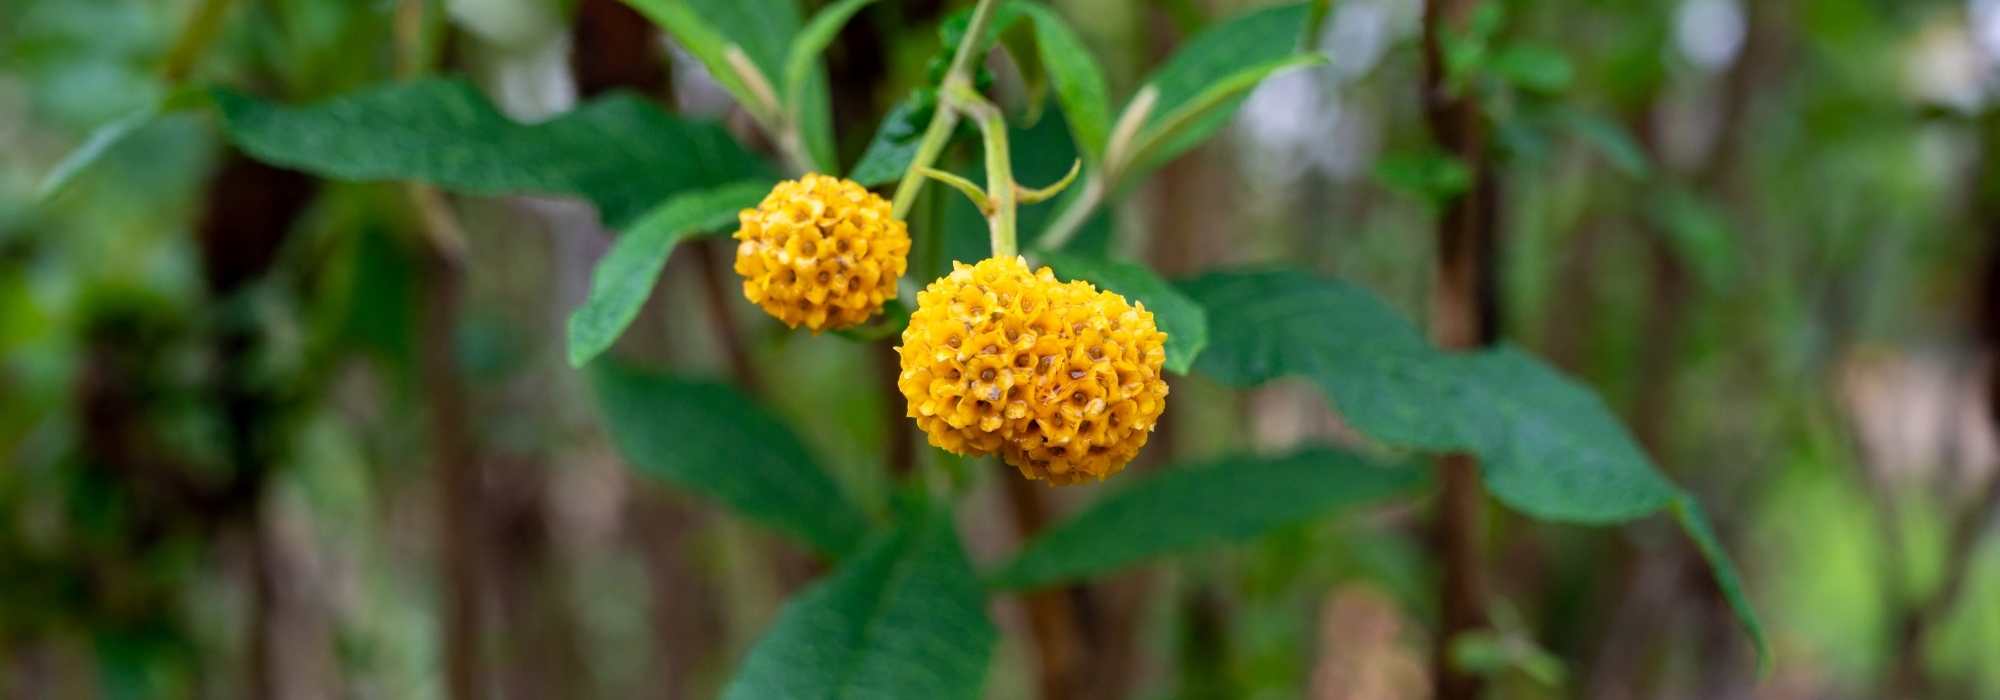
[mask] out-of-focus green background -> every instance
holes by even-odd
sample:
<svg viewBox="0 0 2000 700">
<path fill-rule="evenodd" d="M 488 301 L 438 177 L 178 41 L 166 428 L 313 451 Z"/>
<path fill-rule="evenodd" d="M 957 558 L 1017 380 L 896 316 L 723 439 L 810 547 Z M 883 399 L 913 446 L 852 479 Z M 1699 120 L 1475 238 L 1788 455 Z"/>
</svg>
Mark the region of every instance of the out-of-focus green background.
<svg viewBox="0 0 2000 700">
<path fill-rule="evenodd" d="M 0 694 L 9 697 L 427 697 L 441 695 L 437 518 L 424 350 L 445 347 L 457 358 L 480 468 L 478 603 L 494 687 L 505 697 L 709 697 L 811 569 L 774 537 L 633 476 L 606 442 L 580 376 L 563 362 L 562 328 L 610 239 L 586 203 L 541 197 L 452 198 L 469 245 L 459 313 L 430 316 L 428 243 L 402 186 L 330 183 L 252 163 L 228 148 L 207 111 L 179 111 L 148 122 L 52 197 L 43 180 L 95 128 L 161 102 L 183 79 L 295 102 L 330 96 L 396 75 L 396 3 L 385 0 L 240 0 L 184 66 L 177 43 L 203 1 L 9 0 L 0 6 Z M 1923 697 L 2000 697 L 2000 523 L 1980 508 L 2000 471 L 1993 392 L 2000 324 L 2000 2 L 1984 0 L 1493 0 L 1506 8 L 1504 35 L 1534 49 L 1514 67 L 1534 89 L 1491 104 L 1501 165 L 1501 334 L 1596 386 L 1673 479 L 1702 497 L 1769 627 L 1776 665 L 1761 677 L 1701 566 L 1659 518 L 1616 529 L 1547 526 L 1489 509 L 1492 605 L 1514 662 L 1492 670 L 1495 697 L 1881 697 L 1921 686 Z M 1224 135 L 1171 164 L 1125 201 L 1096 239 L 1173 277 L 1232 263 L 1285 259 L 1361 283 L 1419 317 L 1430 285 L 1436 180 L 1455 178 L 1430 145 L 1420 109 L 1419 0 L 1333 0 L 1319 42 L 1327 63 L 1278 76 L 1256 90 Z M 1435 575 L 1411 505 L 1318 524 L 1090 585 L 1090 664 L 1107 697 L 1424 697 Z M 697 257 L 727 272 L 728 245 L 702 244 L 677 254 L 620 352 L 723 377 L 739 340 L 762 394 L 864 503 L 888 500 L 882 443 L 902 405 L 884 394 L 872 346 L 784 330 L 732 292 L 715 297 Z M 699 66 L 622 5 L 598 0 L 449 0 L 442 63 L 473 78 L 511 117 L 533 122 L 614 84 L 753 133 Z M 887 108 L 922 79 L 947 2 L 884 0 L 861 12 L 828 53 L 842 162 L 854 161 Z M 1175 381 L 1168 425 L 1135 468 L 1346 433 L 1318 393 L 1299 383 L 1239 394 L 1191 377 Z M 1056 0 L 1126 96 L 1147 69 L 1198 28 L 1259 4 L 1240 0 Z M 1003 599 L 993 612 L 1005 635 L 986 692 L 1005 699 L 1033 692 L 1024 611 Z M 998 487 L 984 482 L 959 521 L 979 562 L 1002 556 L 1014 542 Z M 1024 182 L 1060 176 L 1070 148 L 1052 105 L 1017 141 Z M 1112 485 L 1063 491 L 1062 503 L 1082 503 Z M 954 213 L 972 248 L 985 234 Z"/>
</svg>

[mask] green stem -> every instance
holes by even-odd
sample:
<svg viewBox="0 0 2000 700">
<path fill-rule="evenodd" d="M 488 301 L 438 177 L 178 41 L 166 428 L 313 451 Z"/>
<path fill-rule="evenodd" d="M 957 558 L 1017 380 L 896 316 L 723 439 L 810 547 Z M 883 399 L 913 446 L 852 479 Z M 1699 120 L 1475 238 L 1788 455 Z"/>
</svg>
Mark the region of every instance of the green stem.
<svg viewBox="0 0 2000 700">
<path fill-rule="evenodd" d="M 957 113 L 940 103 L 919 144 L 916 154 L 898 185 L 892 200 L 892 215 L 898 218 L 906 216 L 923 186 L 925 178 L 921 171 L 931 166 L 945 146 L 957 122 Z M 968 68 L 974 56 L 983 55 L 981 40 L 998 6 L 997 0 L 979 0 L 970 20 L 965 37 L 957 49 L 941 84 L 950 86 L 955 80 L 970 83 Z"/>
<path fill-rule="evenodd" d="M 1012 173 L 1006 123 L 1000 110 L 977 93 L 967 81 L 949 81 L 944 87 L 944 102 L 975 121 L 982 132 L 988 183 L 986 193 L 991 206 L 987 216 L 991 235 L 991 250 L 993 257 L 1011 257 L 1018 254 L 1017 237 L 1018 192 Z"/>
<path fill-rule="evenodd" d="M 1077 197 L 1066 201 L 1056 218 L 1041 235 L 1036 247 L 1038 251 L 1050 252 L 1061 250 L 1081 229 L 1102 202 L 1107 187 L 1105 177 L 1099 174 L 1086 176 L 1083 188 Z"/>
</svg>

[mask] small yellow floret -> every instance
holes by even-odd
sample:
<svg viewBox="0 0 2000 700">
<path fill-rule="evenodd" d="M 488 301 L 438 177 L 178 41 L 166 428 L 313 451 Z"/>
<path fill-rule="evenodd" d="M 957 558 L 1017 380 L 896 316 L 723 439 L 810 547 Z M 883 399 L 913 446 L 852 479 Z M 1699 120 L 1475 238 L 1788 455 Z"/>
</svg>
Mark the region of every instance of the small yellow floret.
<svg viewBox="0 0 2000 700">
<path fill-rule="evenodd" d="M 1031 273 L 1022 258 L 989 258 L 974 265 L 955 263 L 953 272 L 923 290 L 902 338 L 899 388 L 908 400 L 908 411 L 936 446 L 963 455 L 997 454 L 1027 477 L 1064 485 L 1104 478 L 1121 470 L 1143 447 L 1163 410 L 1168 388 L 1162 376 L 1165 334 L 1157 329 L 1152 312 L 1083 281 L 1059 282 L 1047 267 Z"/>
<path fill-rule="evenodd" d="M 744 296 L 793 329 L 802 325 L 815 332 L 861 325 L 878 312 L 885 301 L 896 296 L 898 279 L 905 273 L 911 243 L 905 222 L 892 217 L 890 203 L 853 181 L 809 173 L 799 180 L 780 182 L 756 209 L 741 210 L 735 238 L 740 241 L 734 270 L 744 278 Z"/>
</svg>

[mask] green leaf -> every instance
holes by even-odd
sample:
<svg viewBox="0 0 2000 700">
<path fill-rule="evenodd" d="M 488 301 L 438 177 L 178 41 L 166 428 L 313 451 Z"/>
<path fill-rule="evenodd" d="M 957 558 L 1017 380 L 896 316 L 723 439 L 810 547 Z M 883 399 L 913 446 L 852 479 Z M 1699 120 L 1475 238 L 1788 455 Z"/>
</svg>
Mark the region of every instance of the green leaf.
<svg viewBox="0 0 2000 700">
<path fill-rule="evenodd" d="M 1661 193 L 1654 209 L 1660 231 L 1667 237 L 1668 246 L 1678 258 L 1692 270 L 1706 290 L 1725 290 L 1736 264 L 1735 236 L 1725 215 L 1698 194 L 1681 188 L 1669 188 Z"/>
<path fill-rule="evenodd" d="M 36 194 L 37 199 L 47 200 L 59 194 L 80 174 L 129 137 L 163 115 L 200 106 L 208 97 L 206 91 L 184 87 L 174 91 L 132 113 L 94 129 L 82 144 L 65 156 L 38 184 Z"/>
<path fill-rule="evenodd" d="M 754 105 L 758 100 L 727 57 L 730 46 L 738 47 L 772 90 L 786 89 L 788 59 L 803 22 L 795 0 L 625 0 L 667 30 L 717 78 L 719 83 L 743 104 Z M 772 106 L 797 118 L 814 167 L 826 172 L 836 172 L 828 86 L 823 72 L 809 65 L 801 91 L 771 96 L 787 103 Z"/>
<path fill-rule="evenodd" d="M 608 226 L 622 227 L 664 199 L 684 190 L 711 187 L 763 174 L 764 167 L 716 124 L 683 121 L 632 95 L 616 95 L 596 100 L 547 122 L 527 126 L 506 119 L 471 85 L 456 80 L 431 80 L 375 87 L 304 107 L 279 106 L 228 90 L 214 91 L 228 137 L 248 154 L 265 161 L 344 181 L 418 180 L 468 194 L 491 195 L 527 192 L 580 195 L 596 204 Z"/>
<path fill-rule="evenodd" d="M 1186 374 L 1208 341 L 1208 324 L 1203 308 L 1143 265 L 1079 255 L 1050 252 L 1039 255 L 1064 279 L 1082 279 L 1141 303 L 1154 314 L 1159 328 L 1166 333 L 1166 369 L 1179 374 Z"/>
<path fill-rule="evenodd" d="M 1471 185 L 1471 172 L 1463 162 L 1450 154 L 1434 149 L 1414 152 L 1395 152 L 1385 155 L 1375 166 L 1373 174 L 1377 181 L 1387 188 L 1416 198 L 1434 206 L 1440 205 L 1464 192 Z"/>
<path fill-rule="evenodd" d="M 1617 169 L 1630 177 L 1643 178 L 1650 174 L 1651 165 L 1645 150 L 1623 126 L 1597 113 L 1579 109 L 1565 109 L 1559 109 L 1557 119 L 1570 129 L 1581 139 L 1596 149 Z"/>
<path fill-rule="evenodd" d="M 1356 429 L 1388 444 L 1437 452 L 1468 451 L 1479 455 L 1486 489 L 1512 508 L 1544 520 L 1598 523 L 1630 520 L 1664 507 L 1675 492 L 1593 393 L 1510 347 L 1475 353 L 1445 353 L 1434 349 L 1410 323 L 1369 293 L 1350 285 L 1289 270 L 1215 272 L 1179 285 L 1208 311 L 1211 344 L 1196 363 L 1198 370 L 1225 383 L 1246 387 L 1289 375 L 1312 378 Z"/>
<path fill-rule="evenodd" d="M 1244 14 L 1197 34 L 1149 76 L 1142 89 L 1154 90 L 1154 102 L 1121 166 L 1130 166 L 1127 176 L 1159 165 L 1199 143 L 1224 125 L 1258 82 L 1279 71 L 1324 62 L 1323 55 L 1299 52 L 1309 10 L 1305 2 L 1268 8 Z"/>
<path fill-rule="evenodd" d="M 899 181 L 914 158 L 935 103 L 928 110 L 918 95 L 913 94 L 897 104 L 883 120 L 860 160 L 849 174 L 849 178 L 865 186 L 873 187 Z"/>
<path fill-rule="evenodd" d="M 834 331 L 836 335 L 860 342 L 871 342 L 899 336 L 907 326 L 912 309 L 899 298 L 889 298 L 883 305 L 880 315 L 863 325 Z"/>
<path fill-rule="evenodd" d="M 797 105 L 813 74 L 813 68 L 816 60 L 850 19 L 874 0 L 841 0 L 820 10 L 791 41 L 785 65 L 784 77 L 788 102 Z"/>
<path fill-rule="evenodd" d="M 920 699 L 979 698 L 997 631 L 986 615 L 984 594 L 971 571 L 947 512 L 921 513 L 893 532 L 880 535 L 831 575 L 788 603 L 769 632 L 749 653 L 741 669 L 722 694 L 726 700 L 799 699 Z"/>
<path fill-rule="evenodd" d="M 1279 457 L 1236 457 L 1199 465 L 1169 468 L 1093 502 L 1085 511 L 1055 526 L 1026 544 L 1022 552 L 993 578 L 994 586 L 1017 589 L 1035 588 L 1096 575 L 1154 557 L 1187 552 L 1224 543 L 1243 541 L 1341 510 L 1420 492 L 1430 473 L 1417 464 L 1387 465 L 1374 463 L 1347 452 L 1324 448 L 1314 448 Z"/>
<path fill-rule="evenodd" d="M 1745 591 L 1737 569 L 1714 532 L 1703 510 L 1690 494 L 1681 493 L 1672 502 L 1673 515 L 1709 565 L 1713 577 L 1724 597 L 1752 642 L 1757 655 L 1760 672 L 1768 672 L 1771 664 L 1771 651 L 1760 620 Z"/>
<path fill-rule="evenodd" d="M 1018 0 L 1013 3 L 1035 26 L 1037 52 L 1054 85 L 1075 141 L 1086 162 L 1095 165 L 1102 163 L 1111 119 L 1107 84 L 1101 67 L 1071 27 L 1055 11 L 1040 3 Z"/>
<path fill-rule="evenodd" d="M 867 519 L 815 463 L 795 435 L 734 388 L 724 384 L 685 380 L 636 370 L 601 361 L 591 365 L 590 376 L 607 429 L 616 447 L 642 474 L 718 501 L 743 517 L 785 533 L 823 553 L 836 556 L 854 549 L 868 529 Z"/>
<path fill-rule="evenodd" d="M 581 367 L 612 345 L 638 314 L 677 243 L 729 225 L 741 209 L 753 207 L 771 190 L 769 181 L 758 179 L 677 195 L 647 214 L 620 236 L 593 269 L 590 295 L 568 320 L 568 358 L 573 367 Z"/>
<path fill-rule="evenodd" d="M 1509 83 L 1530 91 L 1546 94 L 1557 94 L 1568 88 L 1574 77 L 1574 68 L 1567 56 L 1555 48 L 1540 44 L 1518 43 L 1504 47 L 1489 60 L 1488 67 L 1493 73 Z"/>
</svg>

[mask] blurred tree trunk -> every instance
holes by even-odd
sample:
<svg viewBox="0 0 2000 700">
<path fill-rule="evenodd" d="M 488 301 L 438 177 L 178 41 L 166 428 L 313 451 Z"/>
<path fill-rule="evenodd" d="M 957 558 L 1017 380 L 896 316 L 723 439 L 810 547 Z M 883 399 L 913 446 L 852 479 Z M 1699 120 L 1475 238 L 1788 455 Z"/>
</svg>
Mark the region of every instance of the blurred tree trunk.
<svg viewBox="0 0 2000 700">
<path fill-rule="evenodd" d="M 1445 349 L 1469 349 L 1489 345 L 1497 334 L 1496 256 L 1497 192 L 1494 165 L 1488 155 L 1488 123 L 1470 96 L 1454 96 L 1445 88 L 1444 35 L 1462 24 L 1481 0 L 1447 0 L 1425 3 L 1423 19 L 1425 70 L 1424 109 L 1435 141 L 1465 164 L 1474 176 L 1466 192 L 1447 202 L 1439 219 L 1437 237 L 1438 266 L 1435 273 L 1430 322 L 1432 340 Z M 1484 502 L 1477 461 L 1468 454 L 1452 454 L 1438 458 L 1440 492 L 1434 545 L 1442 568 L 1440 597 L 1441 622 L 1433 658 L 1433 685 L 1439 699 L 1452 700 L 1478 698 L 1484 690 L 1480 677 L 1457 671 L 1451 659 L 1451 644 L 1460 634 L 1486 627 L 1482 517 Z"/>
</svg>

